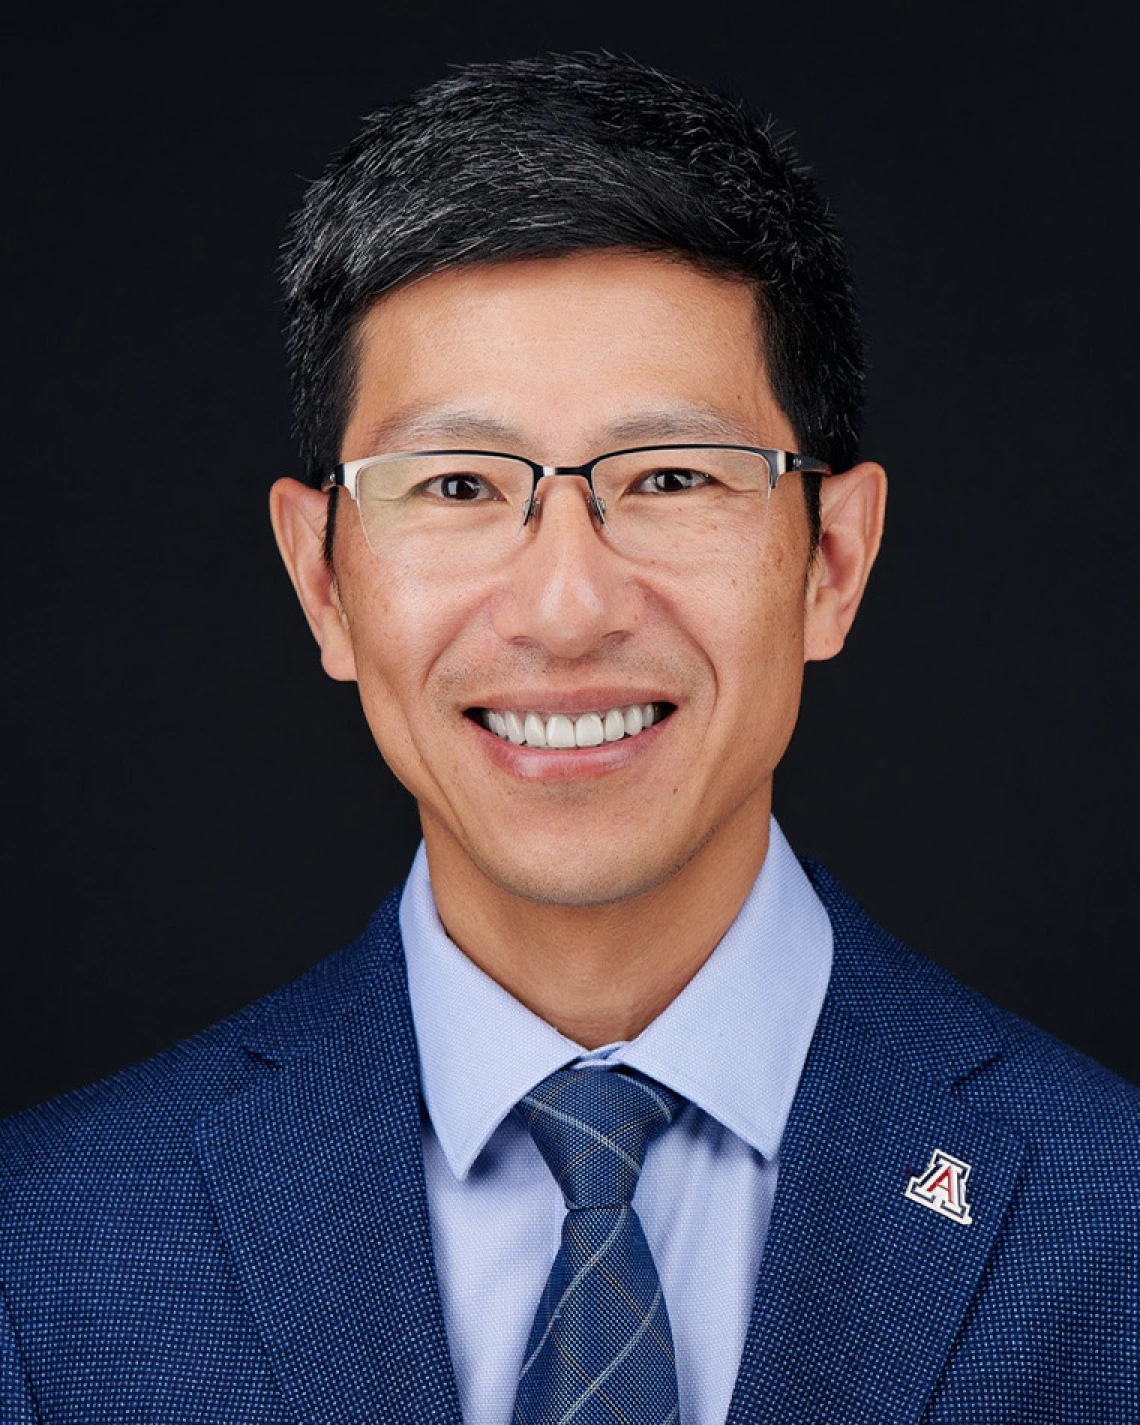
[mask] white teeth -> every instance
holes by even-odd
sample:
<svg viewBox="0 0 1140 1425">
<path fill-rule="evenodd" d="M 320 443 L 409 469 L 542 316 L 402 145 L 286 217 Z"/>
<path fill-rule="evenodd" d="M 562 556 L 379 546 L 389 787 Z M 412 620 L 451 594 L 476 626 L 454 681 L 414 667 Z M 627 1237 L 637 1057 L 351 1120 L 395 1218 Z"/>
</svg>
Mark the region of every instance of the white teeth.
<svg viewBox="0 0 1140 1425">
<path fill-rule="evenodd" d="M 604 739 L 604 731 L 601 717 L 596 713 L 586 713 L 577 718 L 574 726 L 575 744 L 579 747 L 590 747 L 600 745 Z"/>
<path fill-rule="evenodd" d="M 547 743 L 549 747 L 563 749 L 572 748 L 576 745 L 574 725 L 568 717 L 560 714 L 553 714 L 549 719 L 546 726 Z"/>
<path fill-rule="evenodd" d="M 537 748 L 565 749 L 594 747 L 638 735 L 657 721 L 655 703 L 637 705 L 581 714 L 576 718 L 557 713 L 546 717 L 537 712 L 483 709 L 482 724 L 502 740 Z"/>
<path fill-rule="evenodd" d="M 618 709 L 611 709 L 605 716 L 603 727 L 604 738 L 606 742 L 614 742 L 622 739 L 625 735 L 625 722 L 622 712 Z"/>
</svg>

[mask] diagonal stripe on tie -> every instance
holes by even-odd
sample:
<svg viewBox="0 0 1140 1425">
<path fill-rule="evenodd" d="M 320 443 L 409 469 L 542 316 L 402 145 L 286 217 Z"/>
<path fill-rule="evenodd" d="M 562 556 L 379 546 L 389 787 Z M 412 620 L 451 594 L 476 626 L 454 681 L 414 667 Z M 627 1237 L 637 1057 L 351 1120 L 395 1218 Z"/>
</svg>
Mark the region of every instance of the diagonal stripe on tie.
<svg viewBox="0 0 1140 1425">
<path fill-rule="evenodd" d="M 555 1072 L 524 1097 L 516 1107 L 562 1191 L 568 1208 L 559 1249 L 540 1301 L 521 1368 L 514 1415 L 515 1425 L 678 1425 L 677 1382 L 671 1329 L 660 1280 L 632 1200 L 648 1143 L 673 1121 L 685 1100 L 631 1070 L 568 1069 Z"/>
</svg>

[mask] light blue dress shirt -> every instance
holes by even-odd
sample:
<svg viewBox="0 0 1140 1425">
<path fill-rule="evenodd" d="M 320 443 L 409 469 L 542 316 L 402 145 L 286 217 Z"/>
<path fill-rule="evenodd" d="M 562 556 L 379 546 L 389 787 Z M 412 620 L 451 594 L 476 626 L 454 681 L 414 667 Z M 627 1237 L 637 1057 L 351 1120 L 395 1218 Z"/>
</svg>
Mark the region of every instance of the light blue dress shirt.
<svg viewBox="0 0 1140 1425">
<path fill-rule="evenodd" d="M 780 1141 L 829 980 L 833 937 L 826 912 L 773 818 L 766 862 L 737 917 L 706 963 L 671 1004 L 635 1039 L 588 1052 L 530 1011 L 477 967 L 448 938 L 437 914 L 422 844 L 403 893 L 400 912 L 425 1102 L 423 1141 L 429 1209 L 445 1322 L 465 1425 L 509 1425 L 520 1367 L 539 1298 L 558 1248 L 565 1209 L 560 1191 L 525 1127 L 510 1112 L 519 1099 L 556 1068 L 568 1064 L 635 1067 L 690 1100 L 670 1129 L 650 1145 L 634 1200 L 661 1278 L 674 1335 L 682 1425 L 721 1425 L 726 1418 L 743 1348 L 777 1178 Z"/>
</svg>

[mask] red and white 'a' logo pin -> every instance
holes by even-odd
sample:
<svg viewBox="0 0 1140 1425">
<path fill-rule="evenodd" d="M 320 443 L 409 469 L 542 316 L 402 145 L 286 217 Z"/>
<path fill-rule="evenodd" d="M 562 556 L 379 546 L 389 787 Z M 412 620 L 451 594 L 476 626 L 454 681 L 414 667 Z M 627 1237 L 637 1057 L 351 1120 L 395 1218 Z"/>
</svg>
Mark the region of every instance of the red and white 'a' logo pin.
<svg viewBox="0 0 1140 1425">
<path fill-rule="evenodd" d="M 964 1225 L 970 1225 L 973 1221 L 965 1192 L 971 1165 L 936 1148 L 932 1154 L 929 1165 L 924 1172 L 910 1178 L 905 1191 L 906 1197 Z"/>
</svg>

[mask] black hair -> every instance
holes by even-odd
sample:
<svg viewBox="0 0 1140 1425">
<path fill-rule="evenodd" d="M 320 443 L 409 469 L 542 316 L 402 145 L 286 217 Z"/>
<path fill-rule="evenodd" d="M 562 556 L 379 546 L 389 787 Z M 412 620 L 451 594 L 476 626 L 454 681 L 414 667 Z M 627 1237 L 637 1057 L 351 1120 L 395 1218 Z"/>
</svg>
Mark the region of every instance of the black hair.
<svg viewBox="0 0 1140 1425">
<path fill-rule="evenodd" d="M 309 188 L 288 232 L 283 265 L 296 434 L 307 475 L 317 484 L 336 464 L 354 393 L 356 324 L 377 298 L 412 278 L 464 265 L 612 248 L 678 255 L 713 273 L 747 280 L 758 295 L 768 380 L 804 451 L 844 470 L 858 459 L 864 363 L 853 292 L 842 242 L 808 171 L 770 120 L 758 123 L 740 102 L 622 56 L 582 53 L 469 65 L 368 117 L 360 133 Z M 819 535 L 819 483 L 805 476 L 812 547 Z"/>
</svg>

